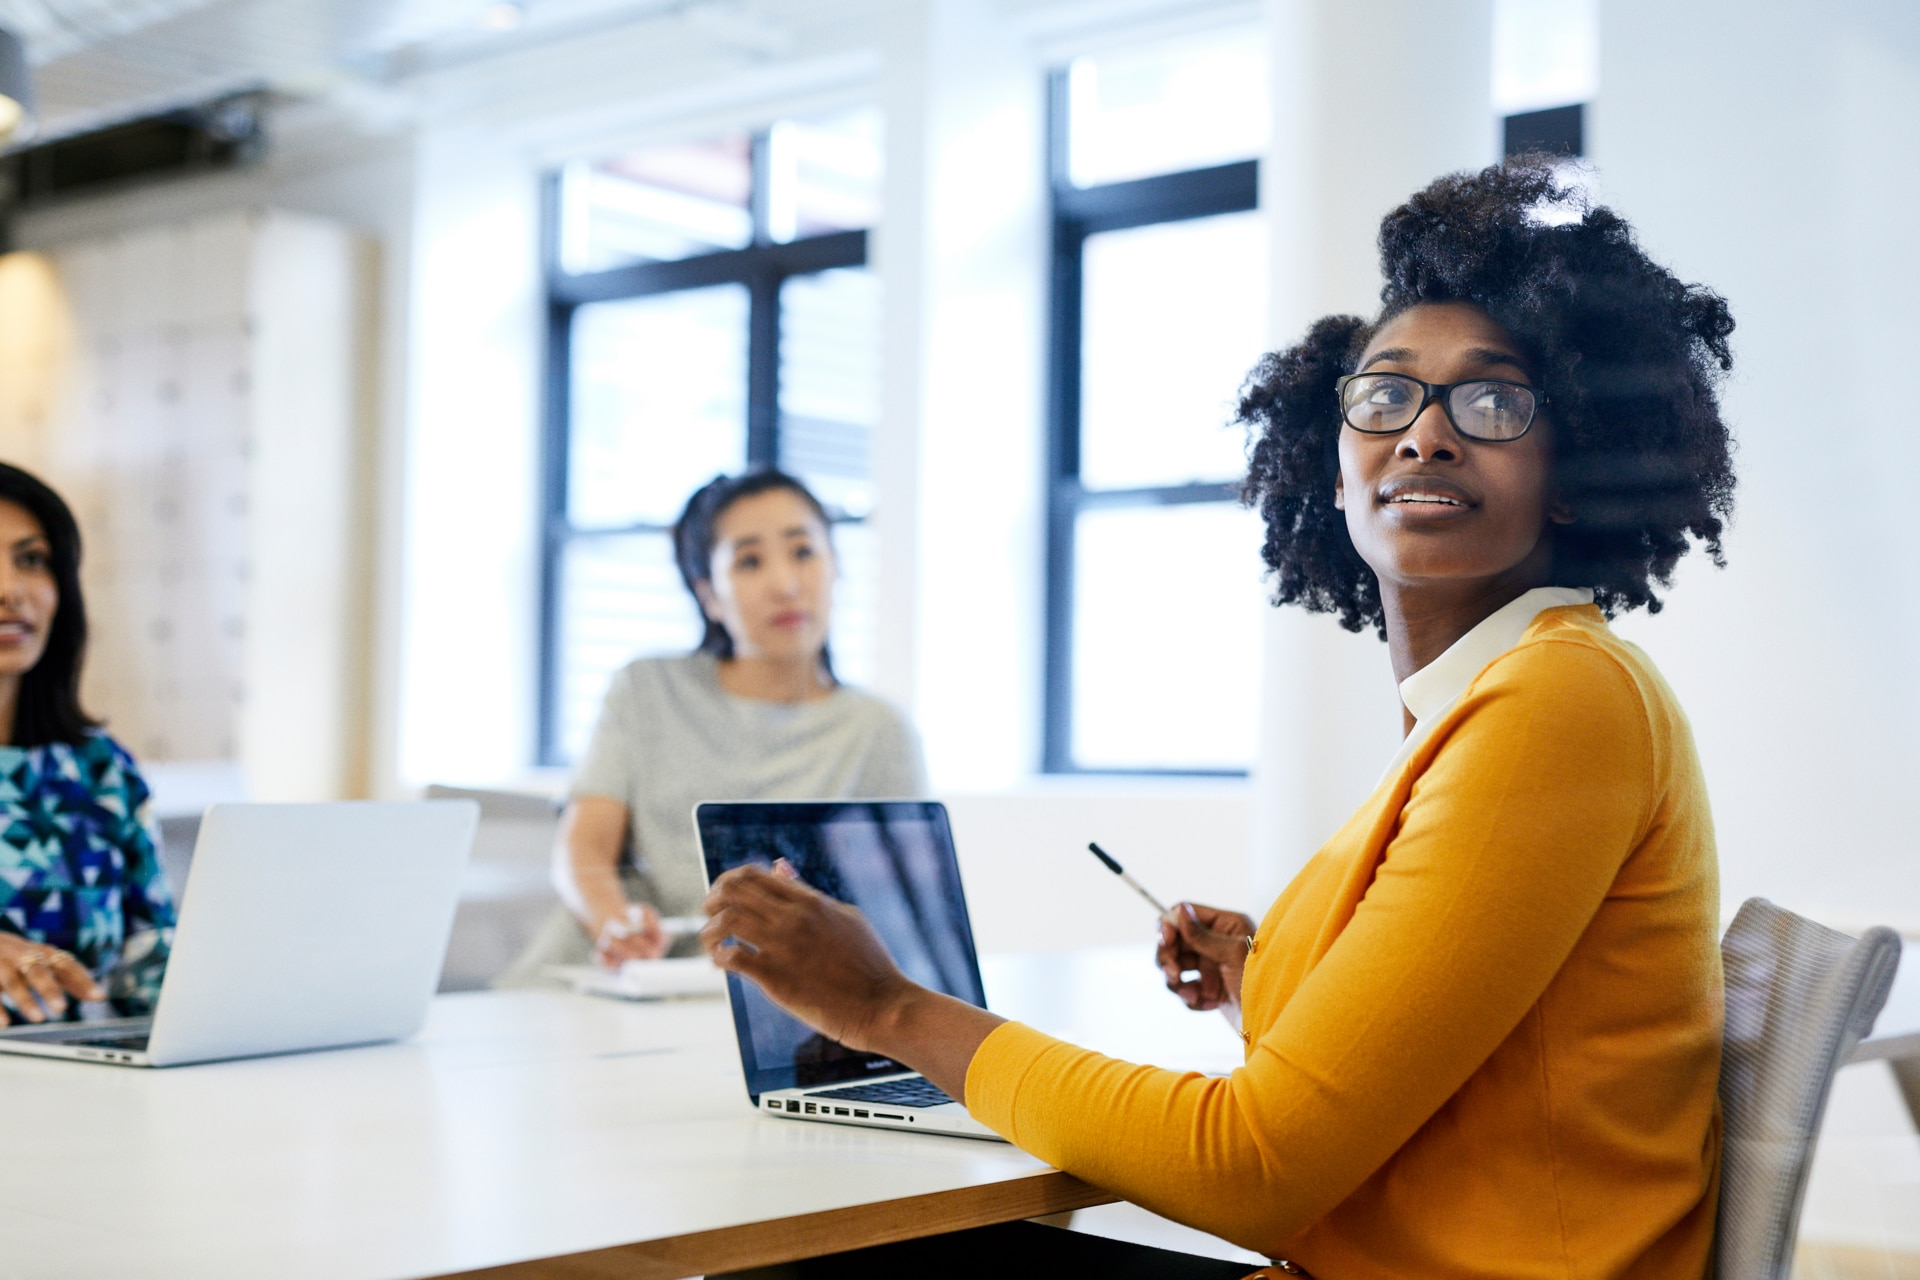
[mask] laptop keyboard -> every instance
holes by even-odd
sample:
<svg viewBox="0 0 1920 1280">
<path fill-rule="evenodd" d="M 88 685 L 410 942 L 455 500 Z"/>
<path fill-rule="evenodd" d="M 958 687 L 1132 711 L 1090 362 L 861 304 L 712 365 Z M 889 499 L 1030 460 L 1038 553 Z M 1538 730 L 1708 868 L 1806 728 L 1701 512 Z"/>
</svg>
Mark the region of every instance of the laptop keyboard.
<svg viewBox="0 0 1920 1280">
<path fill-rule="evenodd" d="M 92 1047 L 111 1048 L 142 1052 L 148 1048 L 149 1036 L 143 1033 L 117 1036 L 77 1037 L 61 1042 Z"/>
<path fill-rule="evenodd" d="M 147 1050 L 150 1032 L 144 1031 L 103 1032 L 84 1023 L 68 1025 L 12 1027 L 10 1038 L 31 1042 L 143 1051 Z"/>
<path fill-rule="evenodd" d="M 926 1108 L 944 1105 L 955 1100 L 924 1077 L 907 1077 L 898 1079 L 812 1092 L 807 1097 L 878 1103 L 911 1108 Z"/>
</svg>

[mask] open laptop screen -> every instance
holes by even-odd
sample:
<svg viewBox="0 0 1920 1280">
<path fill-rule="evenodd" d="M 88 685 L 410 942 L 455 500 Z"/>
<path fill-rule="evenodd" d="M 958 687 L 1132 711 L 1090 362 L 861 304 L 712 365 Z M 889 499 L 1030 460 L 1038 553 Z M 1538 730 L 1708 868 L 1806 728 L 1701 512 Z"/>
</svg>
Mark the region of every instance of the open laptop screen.
<svg viewBox="0 0 1920 1280">
<path fill-rule="evenodd" d="M 709 882 L 725 871 L 750 862 L 765 866 L 786 858 L 810 886 L 861 909 L 908 978 L 984 1008 L 985 1000 L 946 812 L 936 802 L 838 802 L 709 803 L 696 806 L 695 814 Z M 891 1059 L 849 1050 L 781 1011 L 751 981 L 727 975 L 749 1092 L 755 1099 L 768 1090 L 856 1080 L 908 1070 Z"/>
</svg>

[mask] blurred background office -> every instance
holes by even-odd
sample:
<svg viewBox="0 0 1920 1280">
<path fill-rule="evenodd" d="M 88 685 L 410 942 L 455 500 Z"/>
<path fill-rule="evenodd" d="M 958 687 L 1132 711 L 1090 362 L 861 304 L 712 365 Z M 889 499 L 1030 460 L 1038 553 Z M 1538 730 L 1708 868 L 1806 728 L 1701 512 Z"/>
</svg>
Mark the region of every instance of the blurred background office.
<svg viewBox="0 0 1920 1280">
<path fill-rule="evenodd" d="M 1844 929 L 1883 922 L 1920 935 L 1911 779 L 1920 775 L 1920 530 L 1897 495 L 1920 465 L 1907 403 L 1920 297 L 1920 8 L 1900 0 L 0 0 L 32 81 L 31 112 L 0 165 L 0 451 L 75 499 L 99 623 L 87 694 L 183 817 L 208 799 L 410 795 L 431 784 L 556 795 L 613 670 L 636 654 L 692 648 L 700 632 L 675 579 L 664 528 L 688 491 L 715 472 L 770 461 L 802 475 L 837 513 L 836 669 L 906 708 L 923 732 L 934 789 L 951 802 L 982 946 L 1022 950 L 1147 939 L 1153 922 L 1081 850 L 1097 837 L 1158 893 L 1253 906 L 1265 901 L 1370 787 L 1400 728 L 1377 640 L 1262 606 L 1254 518 L 1232 502 L 1242 442 L 1223 425 L 1246 367 L 1324 312 L 1372 310 L 1378 216 L 1429 178 L 1529 145 L 1565 152 L 1572 175 L 1631 216 L 1654 256 L 1726 295 L 1740 324 L 1727 408 L 1740 436 L 1738 512 L 1723 573 L 1689 557 L 1668 610 L 1620 623 L 1655 655 L 1691 715 L 1716 806 L 1727 908 L 1757 893 Z M 1808 1235 L 1890 1260 L 1920 1253 L 1920 1146 L 1882 1066 L 1843 1072 L 1809 1209 Z M 540 871 L 502 853 L 475 906 L 541 893 Z M 502 817 L 538 829 L 539 802 Z"/>
</svg>

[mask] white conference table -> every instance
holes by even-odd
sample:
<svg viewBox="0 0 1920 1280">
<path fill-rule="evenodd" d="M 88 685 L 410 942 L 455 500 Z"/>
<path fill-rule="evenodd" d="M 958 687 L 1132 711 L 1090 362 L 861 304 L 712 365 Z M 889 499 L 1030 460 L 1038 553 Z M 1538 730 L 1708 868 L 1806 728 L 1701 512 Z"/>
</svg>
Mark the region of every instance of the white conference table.
<svg viewBox="0 0 1920 1280">
<path fill-rule="evenodd" d="M 0 1280 L 137 1275 L 155 1280 L 274 1276 L 349 1280 L 458 1275 L 665 1280 L 1106 1203 L 1111 1197 L 1003 1144 L 774 1120 L 748 1106 L 724 999 L 641 1004 L 554 993 L 473 993 L 436 998 L 425 1033 L 411 1043 L 152 1071 L 0 1055 L 0 1099 L 8 1134 L 0 1162 Z M 1122 1057 L 1202 1070 L 1228 1070 L 1240 1060 L 1240 1041 L 1216 1016 L 1187 1014 L 1162 989 L 1145 948 L 992 958 L 983 962 L 991 1004 L 1006 1014 Z M 1913 1105 L 1920 1066 L 1920 956 L 1911 944 L 1886 1012 L 1851 1061 L 1890 1060 Z"/>
<path fill-rule="evenodd" d="M 341 1280 L 452 1275 L 671 1278 L 782 1261 L 850 1247 L 1107 1203 L 1113 1198 L 1004 1144 L 785 1121 L 757 1114 L 747 1101 L 724 999 L 641 1004 L 556 993 L 469 993 L 436 998 L 425 1033 L 409 1043 L 162 1070 L 138 1070 L 20 1057 L 0 1057 L 7 1142 L 0 1160 L 0 1277 L 311 1277 Z M 1034 1023 L 1137 1058 L 1178 1045 L 1177 1066 L 1231 1067 L 1240 1043 L 1218 1018 L 1183 1011 L 1162 991 L 1145 949 L 1125 957 L 1098 952 L 988 961 L 989 1001 Z"/>
</svg>

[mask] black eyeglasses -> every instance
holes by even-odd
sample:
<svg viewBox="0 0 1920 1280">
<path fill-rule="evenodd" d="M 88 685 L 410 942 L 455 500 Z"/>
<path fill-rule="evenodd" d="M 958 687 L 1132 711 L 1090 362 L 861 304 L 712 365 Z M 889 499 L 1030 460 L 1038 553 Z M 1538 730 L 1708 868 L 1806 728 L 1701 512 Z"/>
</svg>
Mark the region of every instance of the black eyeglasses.
<svg viewBox="0 0 1920 1280">
<path fill-rule="evenodd" d="M 1365 434 L 1392 434 L 1408 429 L 1431 402 L 1439 400 L 1455 429 L 1464 437 L 1482 442 L 1505 442 L 1520 438 L 1530 428 L 1547 397 L 1533 386 L 1502 380 L 1478 379 L 1446 384 L 1429 384 L 1406 375 L 1390 373 L 1364 373 L 1344 376 L 1335 382 L 1344 423 Z"/>
</svg>

